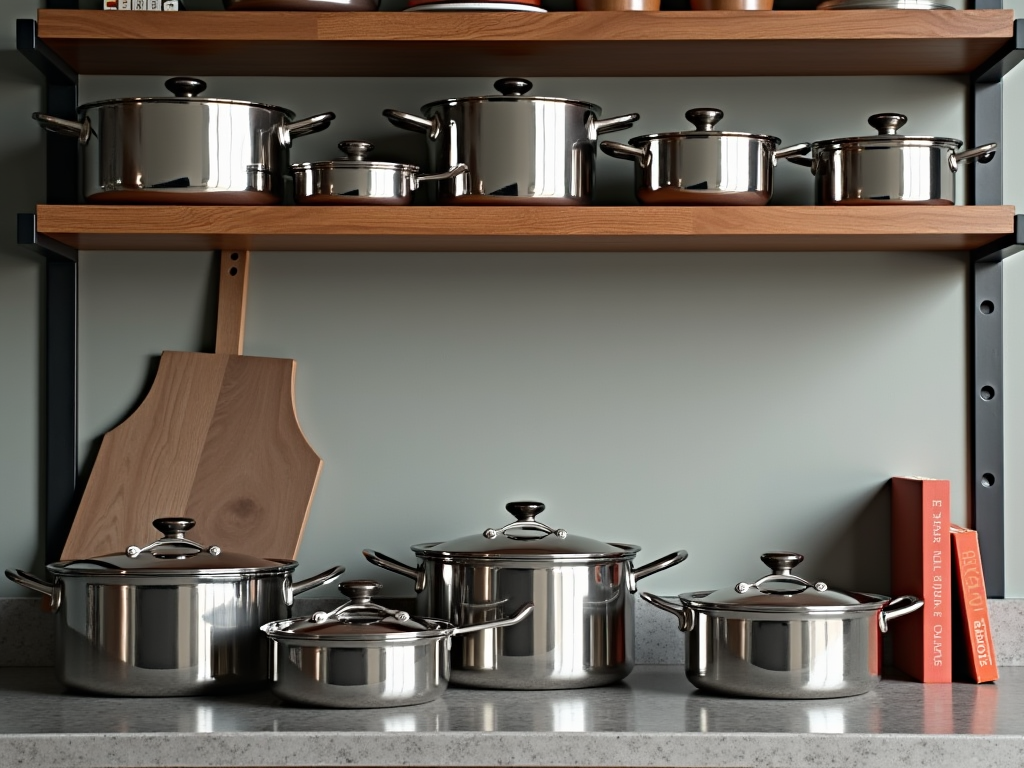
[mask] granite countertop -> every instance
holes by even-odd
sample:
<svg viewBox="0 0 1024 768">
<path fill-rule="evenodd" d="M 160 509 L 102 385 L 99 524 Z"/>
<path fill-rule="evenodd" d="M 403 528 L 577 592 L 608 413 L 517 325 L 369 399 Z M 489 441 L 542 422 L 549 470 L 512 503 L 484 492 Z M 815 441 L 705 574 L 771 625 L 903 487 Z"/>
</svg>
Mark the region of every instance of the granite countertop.
<svg viewBox="0 0 1024 768">
<path fill-rule="evenodd" d="M 410 707 L 366 710 L 309 709 L 282 703 L 268 691 L 227 697 L 148 699 L 107 698 L 68 692 L 56 681 L 52 667 L 0 669 L 0 766 L 103 768 L 287 766 L 704 766 L 804 768 L 810 766 L 849 766 L 859 768 L 938 768 L 951 767 L 1020 768 L 1024 760 L 1024 667 L 1005 668 L 997 684 L 926 685 L 888 677 L 873 691 L 851 698 L 808 701 L 729 699 L 697 692 L 687 681 L 680 665 L 639 665 L 623 683 L 601 688 L 561 691 L 492 691 L 451 688 L 438 700 Z"/>
</svg>

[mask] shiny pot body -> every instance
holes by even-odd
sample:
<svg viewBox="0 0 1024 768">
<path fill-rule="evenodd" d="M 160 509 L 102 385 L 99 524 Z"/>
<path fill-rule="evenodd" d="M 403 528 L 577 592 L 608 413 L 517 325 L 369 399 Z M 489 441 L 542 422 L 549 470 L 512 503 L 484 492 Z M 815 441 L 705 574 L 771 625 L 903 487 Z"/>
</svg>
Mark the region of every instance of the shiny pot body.
<svg viewBox="0 0 1024 768">
<path fill-rule="evenodd" d="M 260 628 L 266 622 L 288 616 L 294 595 L 333 580 L 345 569 L 338 567 L 300 583 L 292 583 L 293 561 L 282 561 L 280 568 L 261 572 L 189 575 L 130 575 L 119 573 L 70 574 L 58 564 L 46 567 L 56 579 L 51 585 L 21 571 L 7 571 L 8 578 L 48 595 L 55 615 L 56 675 L 68 687 L 102 694 L 136 697 L 205 695 L 261 687 L 269 680 L 269 648 Z"/>
<path fill-rule="evenodd" d="M 304 205 L 408 205 L 412 203 L 414 193 L 422 182 L 449 179 L 465 171 L 465 166 L 458 166 L 439 174 L 427 175 L 418 173 L 419 167 L 392 163 L 375 163 L 325 162 L 293 165 L 295 202 Z"/>
<path fill-rule="evenodd" d="M 282 699 L 304 705 L 337 708 L 368 708 L 405 706 L 431 701 L 441 696 L 447 688 L 450 676 L 449 635 L 382 641 L 351 640 L 330 642 L 297 638 L 273 638 L 272 691 Z"/>
<path fill-rule="evenodd" d="M 618 682 L 629 674 L 634 665 L 635 581 L 684 560 L 687 552 L 680 551 L 635 570 L 631 562 L 638 548 L 617 544 L 624 552 L 616 557 L 464 558 L 421 556 L 419 567 L 414 569 L 373 551 L 363 550 L 368 561 L 416 580 L 418 612 L 462 626 L 500 619 L 525 602 L 534 604 L 534 612 L 517 625 L 459 635 L 452 640 L 452 682 L 469 687 L 534 690 L 594 687 Z M 416 552 L 433 545 L 419 545 Z"/>
<path fill-rule="evenodd" d="M 522 96 L 530 87 L 529 81 L 509 80 L 497 81 L 496 86 L 505 95 L 443 100 L 422 107 L 423 118 L 387 109 L 384 114 L 397 126 L 427 134 L 429 170 L 435 174 L 463 163 L 468 171 L 438 185 L 435 200 L 440 203 L 463 205 L 583 205 L 593 201 L 597 136 L 602 132 L 628 128 L 639 116 L 635 114 L 601 121 L 597 105 L 564 99 Z"/>
<path fill-rule="evenodd" d="M 82 105 L 77 123 L 37 114 L 33 116 L 49 130 L 78 138 L 81 150 L 82 193 L 86 202 L 109 204 L 141 203 L 158 204 L 262 205 L 282 202 L 290 146 L 293 138 L 326 128 L 335 115 L 328 113 L 293 123 L 294 114 L 277 107 L 248 102 L 194 98 L 187 89 L 198 81 L 178 78 L 167 82 L 181 97 L 121 99 Z M 197 93 L 206 86 L 192 88 Z"/>
</svg>

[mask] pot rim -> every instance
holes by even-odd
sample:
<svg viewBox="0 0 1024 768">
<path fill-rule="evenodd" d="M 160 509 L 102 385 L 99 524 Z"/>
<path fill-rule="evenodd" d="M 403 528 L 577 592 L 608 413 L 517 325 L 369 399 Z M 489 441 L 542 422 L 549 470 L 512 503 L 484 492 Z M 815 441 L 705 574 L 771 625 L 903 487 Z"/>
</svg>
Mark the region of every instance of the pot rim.
<svg viewBox="0 0 1024 768">
<path fill-rule="evenodd" d="M 101 100 L 87 103 L 78 107 L 78 112 L 83 115 L 88 110 L 100 107 L 130 104 L 153 103 L 176 104 L 190 104 L 201 103 L 235 105 L 251 108 L 258 108 L 281 113 L 289 120 L 294 119 L 297 113 L 279 106 L 262 103 L 240 100 L 192 97 L 171 97 L 133 97 Z"/>
<path fill-rule="evenodd" d="M 46 570 L 55 576 L 79 578 L 103 578 L 115 580 L 153 579 L 151 578 L 170 579 L 183 577 L 212 579 L 213 580 L 253 574 L 266 575 L 281 574 L 293 571 L 297 568 L 298 561 L 268 558 L 268 562 L 274 562 L 278 565 L 249 568 L 202 568 L 173 570 L 167 569 L 149 569 L 143 568 L 128 570 L 103 563 L 102 558 L 59 561 L 47 565 Z M 76 563 L 98 566 L 93 570 L 83 570 L 69 567 Z"/>
<path fill-rule="evenodd" d="M 594 113 L 595 117 L 600 117 L 602 111 L 600 106 L 590 102 L 558 97 L 533 96 L 523 95 L 519 96 L 498 94 L 496 95 L 447 98 L 429 102 L 421 107 L 421 112 L 428 117 L 430 109 L 442 106 L 455 107 L 463 103 L 472 102 L 542 102 L 557 103 L 581 107 Z"/>
<path fill-rule="evenodd" d="M 705 590 L 696 592 L 680 593 L 677 597 L 683 606 L 699 612 L 714 613 L 735 613 L 756 616 L 762 614 L 770 614 L 774 619 L 787 614 L 808 617 L 825 614 L 840 614 L 873 612 L 884 608 L 893 598 L 871 593 L 858 593 L 854 592 L 844 593 L 858 599 L 865 598 L 864 602 L 848 605 L 765 605 L 747 606 L 740 604 L 728 604 L 702 601 L 702 598 L 718 590 Z"/>
<path fill-rule="evenodd" d="M 668 139 L 704 138 L 726 137 L 743 138 L 770 144 L 774 147 L 781 145 L 781 139 L 772 135 L 729 131 L 696 131 L 662 132 L 635 137 L 629 140 L 630 145 L 638 147 L 645 143 L 659 140 Z"/>
<path fill-rule="evenodd" d="M 812 142 L 811 151 L 816 152 L 825 148 L 835 148 L 854 147 L 867 144 L 882 146 L 900 147 L 909 146 L 924 146 L 947 147 L 954 151 L 958 150 L 964 144 L 963 140 L 942 137 L 889 135 L 875 135 L 877 136 L 849 137 L 824 140 Z"/>
<path fill-rule="evenodd" d="M 409 548 L 421 558 L 453 563 L 460 562 L 475 562 L 484 561 L 493 563 L 505 561 L 514 562 L 589 564 L 633 560 L 641 548 L 637 545 L 609 542 L 609 546 L 621 548 L 621 552 L 604 554 L 582 553 L 563 554 L 541 553 L 535 554 L 525 553 L 517 554 L 486 552 L 474 553 L 428 549 L 446 542 L 429 542 L 413 545 Z"/>
<path fill-rule="evenodd" d="M 413 630 L 398 632 L 365 633 L 345 635 L 316 634 L 308 632 L 300 634 L 293 633 L 287 628 L 301 621 L 306 621 L 309 617 L 277 620 L 260 626 L 261 631 L 276 641 L 298 645 L 320 647 L 364 647 L 370 644 L 378 644 L 382 647 L 405 643 L 424 644 L 428 641 L 434 641 L 451 635 L 455 625 L 439 619 L 430 619 L 431 623 L 439 625 L 434 629 Z"/>
<path fill-rule="evenodd" d="M 293 173 L 315 170 L 356 170 L 375 169 L 396 171 L 407 174 L 415 174 L 419 172 L 420 168 L 414 165 L 398 163 L 371 161 L 333 160 L 327 161 L 308 162 L 292 164 L 291 169 Z"/>
</svg>

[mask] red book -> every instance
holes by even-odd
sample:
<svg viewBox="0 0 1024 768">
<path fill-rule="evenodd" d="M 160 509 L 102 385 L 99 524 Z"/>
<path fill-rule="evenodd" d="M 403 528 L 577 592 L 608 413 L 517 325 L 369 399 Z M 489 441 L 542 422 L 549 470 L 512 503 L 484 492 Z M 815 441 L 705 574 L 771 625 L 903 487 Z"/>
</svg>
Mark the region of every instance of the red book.
<svg viewBox="0 0 1024 768">
<path fill-rule="evenodd" d="M 948 683 L 952 681 L 952 596 L 949 521 L 950 485 L 948 480 L 913 477 L 894 477 L 891 481 L 891 596 L 913 595 L 926 601 L 923 608 L 893 622 L 890 629 L 893 639 L 893 661 L 900 670 L 924 683 Z"/>
<path fill-rule="evenodd" d="M 951 524 L 950 530 L 953 558 L 954 588 L 959 606 L 958 637 L 956 660 L 958 671 L 962 668 L 967 679 L 979 683 L 995 681 L 998 677 L 995 653 L 991 631 L 986 591 L 976 531 Z"/>
</svg>

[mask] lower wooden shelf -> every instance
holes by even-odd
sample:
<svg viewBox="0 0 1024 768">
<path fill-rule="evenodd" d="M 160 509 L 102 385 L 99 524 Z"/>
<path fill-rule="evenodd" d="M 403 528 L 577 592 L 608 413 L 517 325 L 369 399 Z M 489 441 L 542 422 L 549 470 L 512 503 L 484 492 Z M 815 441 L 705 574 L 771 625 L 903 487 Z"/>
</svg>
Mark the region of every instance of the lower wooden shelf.
<svg viewBox="0 0 1024 768">
<path fill-rule="evenodd" d="M 263 251 L 823 251 L 975 250 L 1014 232 L 1014 206 L 900 206 L 826 207 L 806 206 L 716 207 L 407 206 L 272 207 L 41 205 L 36 212 L 36 233 L 78 250 L 207 250 L 240 249 Z"/>
</svg>

